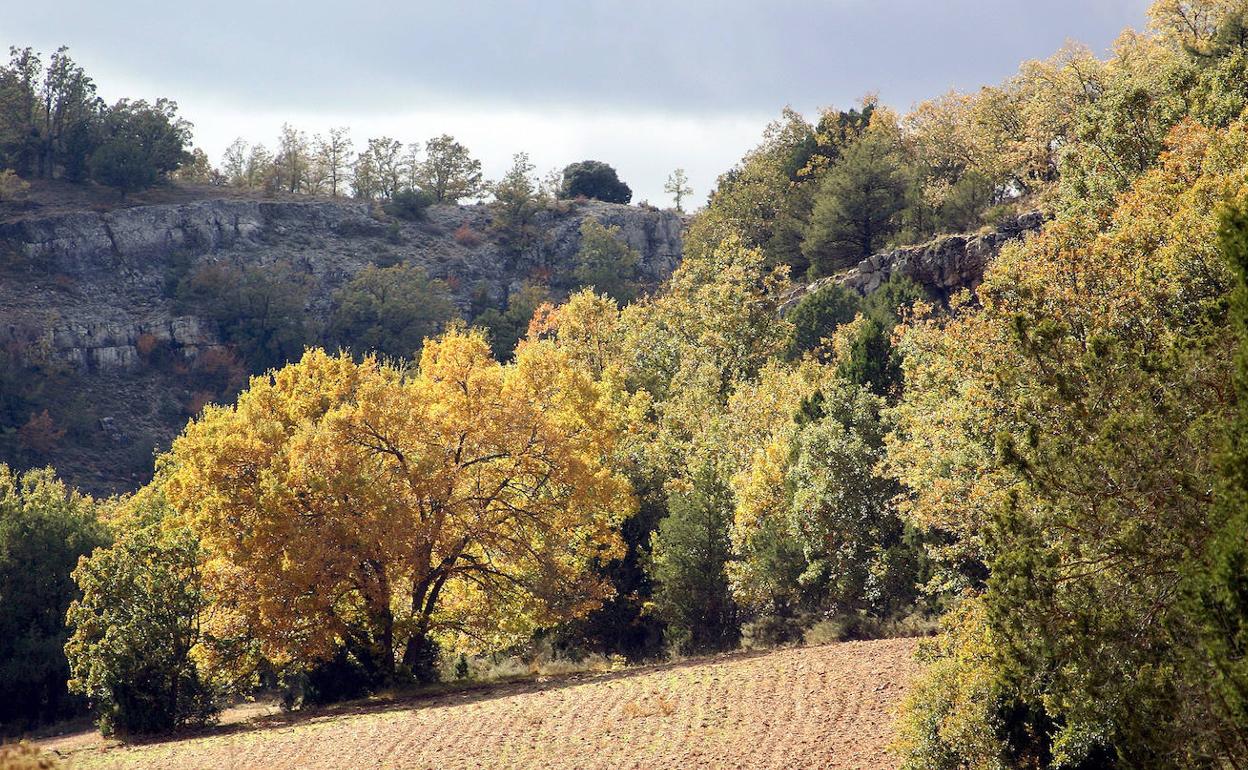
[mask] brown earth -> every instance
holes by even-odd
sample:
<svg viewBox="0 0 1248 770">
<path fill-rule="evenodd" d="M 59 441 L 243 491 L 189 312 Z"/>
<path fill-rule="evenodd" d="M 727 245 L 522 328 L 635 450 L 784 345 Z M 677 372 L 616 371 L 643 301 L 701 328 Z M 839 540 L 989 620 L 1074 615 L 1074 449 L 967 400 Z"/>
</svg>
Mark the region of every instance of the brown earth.
<svg viewBox="0 0 1248 770">
<path fill-rule="evenodd" d="M 113 744 L 85 734 L 43 741 L 43 746 L 64 756 L 69 767 L 146 768 L 540 768 L 547 770 L 596 768 L 765 768 L 887 769 L 898 765 L 889 750 L 898 703 L 916 669 L 914 640 L 900 639 L 739 654 L 552 681 L 500 685 L 468 692 L 346 706 L 312 713 L 252 715 L 197 736 L 138 745 Z"/>
</svg>

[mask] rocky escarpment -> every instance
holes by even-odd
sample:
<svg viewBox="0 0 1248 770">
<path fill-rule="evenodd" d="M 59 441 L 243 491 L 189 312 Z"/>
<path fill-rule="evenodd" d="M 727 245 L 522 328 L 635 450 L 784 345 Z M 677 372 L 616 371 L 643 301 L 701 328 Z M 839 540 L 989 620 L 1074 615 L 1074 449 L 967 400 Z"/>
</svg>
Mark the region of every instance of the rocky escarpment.
<svg viewBox="0 0 1248 770">
<path fill-rule="evenodd" d="M 367 266 L 412 265 L 445 282 L 464 318 L 485 307 L 501 307 L 510 293 L 530 281 L 546 285 L 555 299 L 573 289 L 581 224 L 587 216 L 620 228 L 621 237 L 639 253 L 640 282 L 655 287 L 679 264 L 684 218 L 677 213 L 594 202 L 563 202 L 538 214 L 531 224 L 531 244 L 519 255 L 503 247 L 492 234 L 491 213 L 486 206 L 434 206 L 420 222 L 397 221 L 370 205 L 349 201 L 236 199 L 135 206 L 102 211 L 7 212 L 0 208 L 0 461 L 27 466 L 49 463 L 74 484 L 93 493 L 135 488 L 151 472 L 153 447 L 162 447 L 206 401 L 228 397 L 243 381 L 243 364 L 222 346 L 222 330 L 201 301 L 183 302 L 176 287 L 201 269 L 216 266 L 253 272 L 279 266 L 282 276 L 296 275 L 308 291 L 301 321 L 315 331 L 332 313 L 336 292 Z M 33 418 L 47 407 L 52 422 L 39 424 Z"/>
<path fill-rule="evenodd" d="M 849 270 L 793 289 L 782 298 L 779 310 L 783 316 L 805 296 L 833 283 L 842 285 L 864 295 L 873 291 L 894 275 L 908 277 L 926 288 L 934 297 L 945 300 L 958 290 L 974 289 L 982 280 L 986 266 L 999 252 L 1004 244 L 1041 228 L 1046 220 L 1042 212 L 1028 212 L 1003 223 L 988 233 L 947 235 L 924 244 L 899 248 L 874 254 Z"/>
<path fill-rule="evenodd" d="M 622 237 L 640 254 L 641 281 L 655 286 L 674 270 L 680 255 L 683 218 L 674 213 L 594 202 L 570 202 L 539 214 L 533 228 L 540 234 L 535 246 L 517 257 L 489 237 L 491 213 L 483 206 L 438 206 L 430 209 L 426 221 L 410 223 L 385 217 L 368 204 L 343 201 L 271 201 L 239 199 L 198 201 L 179 205 L 138 206 L 105 212 L 81 211 L 0 223 L 0 344 L 19 342 L 87 370 L 137 367 L 139 338 L 148 335 L 190 357 L 219 343 L 211 324 L 179 312 L 169 293 L 170 280 L 203 262 L 224 262 L 244 267 L 287 261 L 313 279 L 308 311 L 313 317 L 327 314 L 333 292 L 368 264 L 415 264 L 452 286 L 455 302 L 466 309 L 475 296 L 497 304 L 526 280 L 548 282 L 556 293 L 570 289 L 581 223 L 586 216 L 620 227 Z"/>
</svg>

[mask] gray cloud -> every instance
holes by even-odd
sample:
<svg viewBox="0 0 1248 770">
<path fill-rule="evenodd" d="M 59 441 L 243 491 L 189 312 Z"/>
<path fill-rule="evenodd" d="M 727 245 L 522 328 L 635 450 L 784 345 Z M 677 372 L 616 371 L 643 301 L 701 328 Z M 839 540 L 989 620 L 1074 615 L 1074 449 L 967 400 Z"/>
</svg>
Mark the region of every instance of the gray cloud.
<svg viewBox="0 0 1248 770">
<path fill-rule="evenodd" d="M 533 105 L 566 104 L 688 112 L 772 111 L 785 104 L 845 103 L 872 89 L 900 107 L 955 85 L 970 87 L 1002 78 L 1023 59 L 1046 55 L 1070 37 L 1103 48 L 1125 24 L 1141 24 L 1148 0 L 892 0 L 775 0 L 769 3 L 734 0 L 561 0 L 387 3 L 287 2 L 225 0 L 209 3 L 63 1 L 17 4 L 6 10 L 2 30 L 12 42 L 35 41 L 47 47 L 66 41 L 82 57 L 175 90 L 189 90 L 271 108 L 305 109 L 318 103 L 369 111 L 466 101 Z"/>
</svg>

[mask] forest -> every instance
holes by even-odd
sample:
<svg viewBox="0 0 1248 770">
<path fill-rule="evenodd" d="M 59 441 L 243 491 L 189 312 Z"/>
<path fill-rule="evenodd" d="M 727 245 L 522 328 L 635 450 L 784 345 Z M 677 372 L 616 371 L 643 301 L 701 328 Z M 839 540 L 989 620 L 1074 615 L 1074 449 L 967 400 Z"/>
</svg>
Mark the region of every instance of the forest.
<svg viewBox="0 0 1248 770">
<path fill-rule="evenodd" d="M 1248 6 L 1234 0 L 1156 0 L 1147 31 L 1125 31 L 1105 59 L 1074 43 L 997 84 L 941 96 L 901 114 L 873 95 L 810 119 L 786 109 L 689 218 L 680 267 L 658 290 L 641 291 L 631 271 L 635 258 L 610 229 L 586 220 L 574 293 L 545 293 L 464 319 L 439 302 L 439 285 L 400 265 L 358 277 L 321 338 L 262 339 L 221 297 L 247 276 L 188 274 L 178 291 L 213 310 L 246 371 L 156 456 L 150 482 L 131 493 L 97 500 L 60 481 L 54 468 L 0 466 L 0 724 L 11 733 L 86 712 L 105 733 L 133 736 L 210 723 L 230 702 L 276 691 L 290 709 L 472 675 L 476 664 L 501 654 L 617 655 L 631 662 L 800 643 L 920 635 L 921 672 L 905 698 L 895 748 L 902 768 L 1248 768 L 1248 405 L 1248 243 Z M 354 154 L 343 132 L 310 139 L 287 125 L 275 153 L 239 139 L 214 170 L 170 101 L 99 103 L 88 78 L 62 50 L 43 66 L 30 49 L 16 50 L 0 78 L 0 196 L 20 196 L 24 181 L 50 177 L 127 192 L 185 181 L 320 197 L 353 196 L 404 212 L 475 197 L 489 201 L 496 228 L 518 252 L 531 247 L 533 212 L 581 197 L 628 204 L 633 193 L 604 162 L 577 163 L 542 182 L 522 154 L 509 176 L 490 184 L 465 148 L 447 135 L 416 146 L 381 137 Z M 975 288 L 945 297 L 896 277 L 865 295 L 830 281 L 781 314 L 784 293 L 898 246 L 984 230 L 1037 210 L 1044 228 L 1004 245 Z M 683 171 L 668 180 L 677 209 L 689 203 Z M 20 429 L 38 437 L 37 412 Z M 299 323 L 298 301 L 280 315 Z"/>
</svg>

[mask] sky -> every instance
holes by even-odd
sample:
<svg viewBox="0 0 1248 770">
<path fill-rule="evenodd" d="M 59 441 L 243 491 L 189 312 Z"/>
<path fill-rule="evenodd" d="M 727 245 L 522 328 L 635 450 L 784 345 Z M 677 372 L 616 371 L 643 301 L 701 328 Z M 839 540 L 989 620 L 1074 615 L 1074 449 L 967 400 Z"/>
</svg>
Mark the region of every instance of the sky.
<svg viewBox="0 0 1248 770">
<path fill-rule="evenodd" d="M 195 142 L 215 161 L 236 136 L 272 147 L 284 121 L 310 133 L 348 125 L 359 148 L 369 136 L 388 135 L 409 143 L 450 132 L 482 160 L 487 177 L 501 177 L 515 152 L 528 151 L 540 174 L 586 158 L 610 162 L 634 189 L 634 199 L 667 205 L 663 182 L 677 166 L 686 169 L 698 201 L 758 141 L 765 126 L 788 104 L 813 117 L 822 106 L 850 107 L 870 91 L 900 111 L 954 88 L 966 91 L 1007 78 L 1023 60 L 1046 57 L 1071 39 L 1104 53 L 1124 27 L 1143 28 L 1149 0 L 528 0 L 453 0 L 396 2 L 325 0 L 44 0 L 0 0 L 0 41 L 49 52 L 63 44 L 96 81 L 104 99 L 170 97 L 195 127 Z"/>
</svg>

